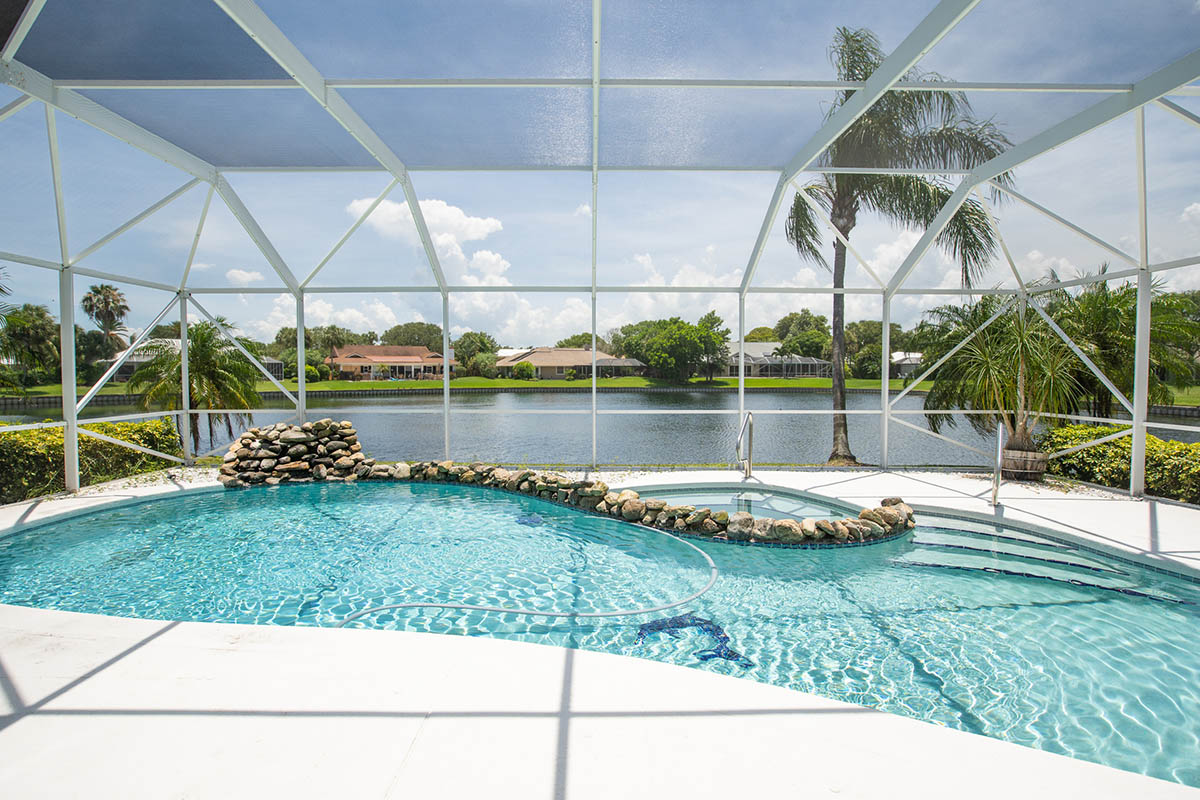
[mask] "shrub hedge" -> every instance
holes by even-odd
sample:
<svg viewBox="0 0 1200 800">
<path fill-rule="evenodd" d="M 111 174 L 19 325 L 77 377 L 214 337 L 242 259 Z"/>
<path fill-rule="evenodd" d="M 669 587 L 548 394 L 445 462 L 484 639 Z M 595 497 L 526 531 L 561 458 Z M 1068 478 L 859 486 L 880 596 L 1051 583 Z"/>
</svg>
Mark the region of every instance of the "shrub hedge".
<svg viewBox="0 0 1200 800">
<path fill-rule="evenodd" d="M 1146 493 L 1150 495 L 1200 504 L 1200 443 L 1190 444 L 1147 436 L 1145 474 Z M 1126 437 L 1084 449 L 1049 462 L 1048 473 L 1118 488 L 1127 487 L 1130 479 L 1131 437 Z M 1051 429 L 1039 438 L 1039 447 L 1046 452 L 1054 452 L 1127 429 L 1128 426 L 1093 426 L 1080 424 Z"/>
<path fill-rule="evenodd" d="M 46 428 L 0 434 L 0 503 L 9 503 L 64 490 L 63 428 Z M 83 486 L 157 470 L 171 462 L 81 434 L 79 442 L 80 479 Z M 176 456 L 181 455 L 181 446 L 177 431 L 170 420 L 147 420 L 134 422 L 94 423 L 83 426 L 96 432 Z"/>
</svg>

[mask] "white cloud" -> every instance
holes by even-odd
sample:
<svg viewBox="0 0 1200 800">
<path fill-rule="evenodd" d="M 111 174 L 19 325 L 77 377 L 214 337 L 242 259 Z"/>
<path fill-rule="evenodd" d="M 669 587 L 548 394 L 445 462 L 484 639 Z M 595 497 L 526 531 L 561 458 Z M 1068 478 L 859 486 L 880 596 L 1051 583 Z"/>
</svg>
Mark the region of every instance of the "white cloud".
<svg viewBox="0 0 1200 800">
<path fill-rule="evenodd" d="M 470 216 L 460 208 L 437 199 L 421 200 L 420 207 L 431 236 L 435 241 L 440 238 L 457 242 L 480 240 L 504 228 L 497 218 Z M 391 238 L 405 239 L 416 244 L 420 243 L 411 211 L 407 203 L 399 203 L 385 199 L 367 219 L 367 225 L 382 235 Z M 359 198 L 347 205 L 347 211 L 357 218 L 374 202 L 374 198 Z"/>
<path fill-rule="evenodd" d="M 214 265 L 210 263 L 202 262 L 193 262 L 191 267 L 192 271 L 202 271 L 210 269 L 214 267 Z"/>
<path fill-rule="evenodd" d="M 592 210 L 589 204 L 584 203 L 579 205 L 573 212 L 573 216 L 590 217 L 592 213 Z"/>
<path fill-rule="evenodd" d="M 355 332 L 365 332 L 371 330 L 381 333 L 399 322 L 400 317 L 392 307 L 378 299 L 365 299 L 354 306 L 336 306 L 324 298 L 310 296 L 306 301 L 305 308 L 306 324 L 309 328 L 331 324 L 347 328 Z M 247 323 L 242 327 L 254 338 L 267 341 L 273 339 L 279 328 L 295 326 L 295 309 L 294 300 L 290 294 L 279 294 L 273 298 L 271 307 L 262 318 Z M 423 321 L 423 316 L 418 313 L 406 313 L 404 320 Z"/>
<path fill-rule="evenodd" d="M 225 274 L 226 279 L 235 286 L 244 287 L 252 283 L 264 280 L 264 276 L 261 272 L 236 269 L 229 269 Z"/>
<path fill-rule="evenodd" d="M 1050 256 L 1036 249 L 1030 251 L 1017 262 L 1018 269 L 1025 281 L 1029 281 L 1049 276 L 1052 270 L 1062 279 L 1071 279 L 1079 270 L 1074 263 L 1065 257 Z"/>
<path fill-rule="evenodd" d="M 1194 226 L 1200 229 L 1200 202 L 1194 202 L 1187 206 L 1181 214 L 1180 219 L 1181 222 Z M 1198 7 L 1200 7 L 1200 0 L 1198 0 Z"/>
</svg>

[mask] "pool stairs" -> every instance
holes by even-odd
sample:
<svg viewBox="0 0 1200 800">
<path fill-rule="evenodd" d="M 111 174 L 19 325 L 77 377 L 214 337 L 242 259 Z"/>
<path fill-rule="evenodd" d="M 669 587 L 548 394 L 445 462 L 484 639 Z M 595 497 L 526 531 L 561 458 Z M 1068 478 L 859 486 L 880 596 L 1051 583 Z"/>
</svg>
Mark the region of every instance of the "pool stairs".
<svg viewBox="0 0 1200 800">
<path fill-rule="evenodd" d="M 911 543 L 916 546 L 891 559 L 898 566 L 977 571 L 1056 581 L 1167 602 L 1193 604 L 1200 600 L 1200 592 L 1193 596 L 1165 590 L 1161 586 L 1149 585 L 1144 574 L 1139 574 L 1137 568 L 1110 561 L 1069 544 L 1059 543 L 1008 529 L 1002 534 L 967 532 L 939 527 L 919 526 Z"/>
</svg>

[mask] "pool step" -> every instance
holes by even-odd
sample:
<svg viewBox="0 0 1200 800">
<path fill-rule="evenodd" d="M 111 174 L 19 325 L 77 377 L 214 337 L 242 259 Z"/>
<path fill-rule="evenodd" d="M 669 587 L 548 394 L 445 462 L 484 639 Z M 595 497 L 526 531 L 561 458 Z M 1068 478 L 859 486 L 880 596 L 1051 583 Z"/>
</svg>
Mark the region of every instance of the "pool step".
<svg viewBox="0 0 1200 800">
<path fill-rule="evenodd" d="M 997 551 L 983 552 L 958 548 L 919 547 L 892 559 L 893 564 L 906 567 L 951 569 L 1041 579 L 1104 590 L 1166 602 L 1194 604 L 1193 600 L 1183 598 L 1155 587 L 1146 587 L 1129 574 L 1112 571 L 1100 571 L 1067 562 L 1057 563 L 1041 562 L 1017 555 Z"/>
<path fill-rule="evenodd" d="M 1086 571 L 1122 575 L 1126 574 L 1123 570 L 1098 558 L 1071 547 L 1043 540 L 980 535 L 937 529 L 918 529 L 913 543 L 930 548 L 957 550 L 973 553 L 992 554 L 998 557 L 1016 559 L 1023 563 L 1029 562 L 1065 566 Z"/>
</svg>

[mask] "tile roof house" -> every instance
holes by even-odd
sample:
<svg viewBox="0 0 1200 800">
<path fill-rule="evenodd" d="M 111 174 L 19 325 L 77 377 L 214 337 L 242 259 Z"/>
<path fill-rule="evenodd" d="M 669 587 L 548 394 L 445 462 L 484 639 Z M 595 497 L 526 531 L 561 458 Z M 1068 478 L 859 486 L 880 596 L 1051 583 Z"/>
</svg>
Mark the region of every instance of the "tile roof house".
<svg viewBox="0 0 1200 800">
<path fill-rule="evenodd" d="M 325 361 L 331 368 L 332 377 L 345 380 L 360 380 L 393 378 L 402 379 L 436 379 L 442 376 L 442 355 L 423 346 L 347 345 L 342 347 L 335 347 Z M 452 374 L 456 362 L 451 358 L 450 367 Z"/>
<path fill-rule="evenodd" d="M 527 348 L 499 358 L 496 365 L 502 375 L 509 376 L 516 363 L 527 362 L 533 364 L 540 379 L 565 378 L 568 370 L 573 370 L 576 377 L 590 377 L 592 365 L 592 351 L 588 348 L 535 347 Z M 595 353 L 597 370 L 600 376 L 631 374 L 646 367 L 643 363 L 635 359 L 620 359 L 598 350 Z"/>
</svg>

